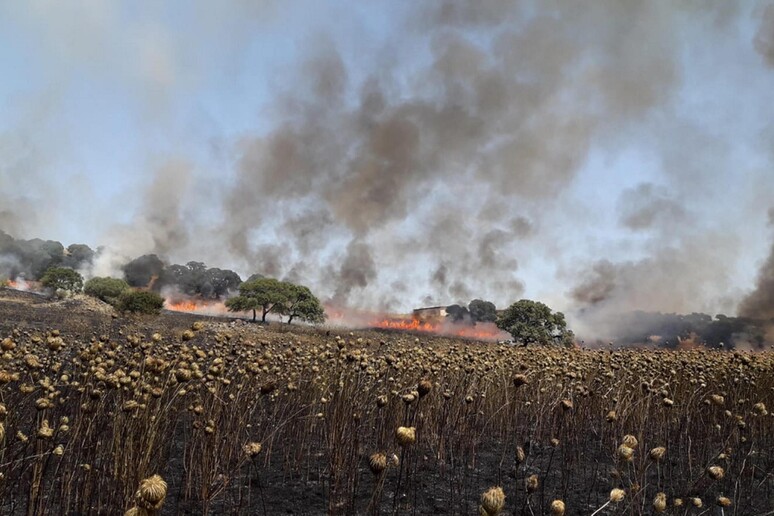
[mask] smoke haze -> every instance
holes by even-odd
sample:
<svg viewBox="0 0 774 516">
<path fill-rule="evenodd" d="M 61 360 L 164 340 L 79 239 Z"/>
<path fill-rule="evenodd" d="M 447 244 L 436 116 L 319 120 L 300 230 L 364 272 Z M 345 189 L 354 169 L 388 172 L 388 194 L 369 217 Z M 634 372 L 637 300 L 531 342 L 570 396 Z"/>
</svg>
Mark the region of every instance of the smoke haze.
<svg viewBox="0 0 774 516">
<path fill-rule="evenodd" d="M 0 16 L 22 50 L 0 53 L 0 70 L 9 71 L 27 57 L 38 88 L 7 85 L 3 106 L 22 105 L 0 127 L 0 228 L 20 239 L 38 236 L 106 245 L 94 260 L 94 274 L 109 275 L 140 254 L 155 253 L 182 264 L 191 259 L 238 271 L 244 277 L 257 273 L 302 282 L 325 299 L 344 305 L 394 310 L 484 298 L 503 306 L 526 295 L 568 312 L 572 322 L 589 327 L 616 310 L 725 313 L 774 318 L 774 249 L 766 221 L 774 183 L 774 105 L 774 4 L 715 1 L 562 1 L 440 0 L 428 2 L 337 3 L 324 10 L 310 2 L 201 2 L 186 3 L 182 12 L 151 2 L 18 2 L 0 6 Z M 101 109 L 118 121 L 114 132 L 102 127 Z"/>
</svg>

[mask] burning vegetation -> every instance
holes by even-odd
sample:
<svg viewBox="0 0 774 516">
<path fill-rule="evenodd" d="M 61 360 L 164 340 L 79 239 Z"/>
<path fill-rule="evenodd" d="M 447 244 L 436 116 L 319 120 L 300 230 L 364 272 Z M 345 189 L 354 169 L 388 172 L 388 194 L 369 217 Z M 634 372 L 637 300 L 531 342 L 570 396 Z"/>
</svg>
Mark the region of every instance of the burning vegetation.
<svg viewBox="0 0 774 516">
<path fill-rule="evenodd" d="M 128 260 L 119 267 L 121 278 L 92 277 L 83 284 L 83 292 L 115 306 L 156 306 L 156 302 L 131 303 L 121 302 L 121 296 L 130 289 L 154 292 L 163 298 L 158 305 L 166 310 L 216 316 L 238 316 L 243 313 L 260 315 L 262 320 L 304 321 L 317 324 L 324 322 L 330 327 L 369 328 L 453 336 L 475 340 L 496 341 L 512 338 L 521 343 L 554 341 L 566 325 L 563 317 L 549 340 L 534 333 L 554 315 L 534 312 L 532 305 L 524 309 L 524 321 L 499 322 L 505 312 L 487 300 L 475 299 L 466 305 L 456 304 L 415 309 L 411 314 L 397 314 L 386 311 L 363 311 L 335 303 L 335 296 L 321 303 L 308 288 L 292 282 L 275 280 L 256 273 L 244 281 L 236 272 L 191 261 L 184 265 L 169 264 L 155 253 Z M 576 317 L 593 326 L 592 333 L 585 331 L 577 339 L 570 334 L 563 340 L 564 344 L 576 343 L 594 346 L 638 346 L 680 348 L 699 346 L 722 349 L 763 349 L 774 341 L 774 319 L 754 318 L 768 316 L 767 293 L 771 287 L 770 260 L 762 268 L 758 287 L 741 306 L 747 317 L 715 316 L 697 313 L 687 315 L 637 311 L 618 313 L 596 310 L 600 304 L 604 304 L 616 280 L 609 267 L 598 268 L 587 284 L 581 285 L 571 293 L 585 307 Z M 53 293 L 63 297 L 81 291 L 81 275 L 89 276 L 94 262 L 104 250 L 93 251 L 84 245 L 64 246 L 58 242 L 38 240 L 17 240 L 0 231 L 0 277 L 8 288 Z M 254 289 L 245 296 L 245 285 Z"/>
</svg>

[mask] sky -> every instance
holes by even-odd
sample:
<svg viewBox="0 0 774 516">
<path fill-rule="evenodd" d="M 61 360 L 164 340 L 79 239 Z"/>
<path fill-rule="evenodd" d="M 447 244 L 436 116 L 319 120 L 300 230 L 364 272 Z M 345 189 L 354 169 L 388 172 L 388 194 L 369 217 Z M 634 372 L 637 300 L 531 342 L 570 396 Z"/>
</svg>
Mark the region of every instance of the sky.
<svg viewBox="0 0 774 516">
<path fill-rule="evenodd" d="M 434 0 L 424 1 L 205 1 L 31 0 L 24 2 L 0 1 L 0 228 L 18 238 L 41 238 L 106 247 L 92 274 L 115 274 L 128 259 L 153 252 L 176 264 L 196 260 L 249 275 L 255 272 L 308 284 L 320 297 L 344 305 L 400 311 L 420 306 L 489 299 L 502 306 L 523 297 L 541 300 L 573 317 L 614 310 L 731 313 L 761 284 L 774 235 L 768 216 L 774 194 L 774 1 L 571 1 Z"/>
</svg>

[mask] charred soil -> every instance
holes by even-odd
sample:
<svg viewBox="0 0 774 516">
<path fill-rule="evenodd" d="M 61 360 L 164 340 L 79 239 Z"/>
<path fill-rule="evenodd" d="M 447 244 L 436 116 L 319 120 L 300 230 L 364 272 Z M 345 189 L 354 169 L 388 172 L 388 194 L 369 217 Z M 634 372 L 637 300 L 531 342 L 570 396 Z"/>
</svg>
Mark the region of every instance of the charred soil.
<svg viewBox="0 0 774 516">
<path fill-rule="evenodd" d="M 589 515 L 609 500 L 611 488 L 624 489 L 624 499 L 606 506 L 599 514 L 655 514 L 657 493 L 666 494 L 666 514 L 721 514 L 719 503 L 731 502 L 723 514 L 758 515 L 774 509 L 774 360 L 771 354 L 709 351 L 608 351 L 522 348 L 424 335 L 246 323 L 238 320 L 173 313 L 140 317 L 114 313 L 110 306 L 84 297 L 55 301 L 36 294 L 0 289 L 0 514 L 120 514 L 133 506 L 139 481 L 158 473 L 169 485 L 160 514 L 477 514 L 483 491 L 501 485 L 507 498 L 502 514 L 547 515 L 554 500 L 563 500 L 567 515 Z M 413 438 L 400 444 L 395 436 L 399 427 L 414 428 Z M 650 450 L 665 447 L 662 457 Z"/>
</svg>

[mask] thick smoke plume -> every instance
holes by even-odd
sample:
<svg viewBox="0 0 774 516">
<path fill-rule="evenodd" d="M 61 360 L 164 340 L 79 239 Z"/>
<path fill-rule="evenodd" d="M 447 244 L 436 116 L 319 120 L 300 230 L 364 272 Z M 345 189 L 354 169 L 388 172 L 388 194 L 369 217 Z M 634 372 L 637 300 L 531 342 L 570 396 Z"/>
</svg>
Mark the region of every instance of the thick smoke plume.
<svg viewBox="0 0 774 516">
<path fill-rule="evenodd" d="M 774 320 L 774 243 L 772 243 L 771 253 L 759 270 L 756 286 L 753 292 L 743 299 L 739 307 L 740 315 L 752 318 Z M 774 229 L 774 208 L 769 210 L 769 224 L 770 228 Z"/>
<path fill-rule="evenodd" d="M 83 28 L 76 31 L 68 17 L 51 21 L 42 11 L 10 6 L 0 10 L 41 38 L 69 35 L 74 45 L 40 50 L 55 62 L 104 64 L 116 56 L 125 57 L 127 72 L 108 72 L 93 64 L 78 69 L 94 81 L 119 78 L 135 93 L 150 139 L 169 127 L 172 152 L 150 145 L 139 179 L 125 186 L 133 194 L 115 204 L 124 210 L 99 239 L 107 248 L 94 259 L 93 275 L 118 274 L 129 260 L 151 252 L 182 264 L 194 259 L 238 271 L 243 278 L 255 273 L 301 282 L 334 304 L 396 310 L 484 298 L 501 307 L 524 296 L 541 298 L 587 327 L 618 310 L 733 313 L 753 275 L 738 249 L 760 256 L 763 213 L 758 200 L 774 193 L 770 179 L 771 155 L 765 165 L 739 160 L 739 155 L 762 156 L 772 108 L 755 104 L 771 86 L 774 6 L 746 8 L 725 0 L 632 2 L 619 0 L 514 2 L 498 0 L 441 0 L 401 5 L 373 4 L 391 12 L 387 37 L 364 29 L 356 9 L 330 14 L 338 23 L 321 22 L 310 31 L 292 3 L 229 2 L 216 13 L 203 2 L 184 21 L 197 35 L 190 38 L 139 14 L 130 34 L 122 32 L 118 7 L 88 14 Z M 214 76 L 234 74 L 254 58 L 251 25 L 273 20 L 287 32 L 305 32 L 290 65 L 267 72 L 265 102 L 243 108 L 255 116 L 237 130 L 219 131 L 217 108 L 193 122 L 179 116 L 180 103 Z M 10 169 L 0 161 L 0 227 L 23 237 L 41 229 L 28 199 L 56 197 L 37 183 L 11 187 L 18 169 L 56 170 L 45 157 L 49 137 L 36 142 L 32 158 Z M 758 290 L 743 302 L 743 312 L 766 317 L 761 285 L 774 281 L 772 258 L 761 273 Z M 713 104 L 714 97 L 733 94 L 735 108 Z M 743 84 L 752 90 L 739 100 L 740 77 L 758 77 Z M 104 202 L 89 215 L 97 221 L 108 211 Z M 0 127 L 0 157 L 9 151 Z M 154 45 L 131 45 L 131 36 Z"/>
</svg>

